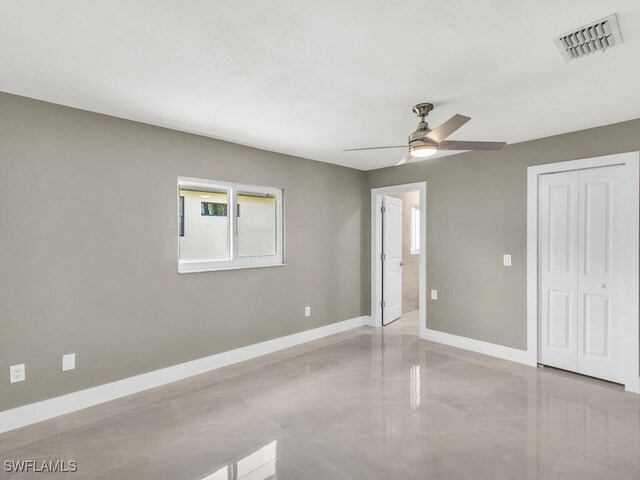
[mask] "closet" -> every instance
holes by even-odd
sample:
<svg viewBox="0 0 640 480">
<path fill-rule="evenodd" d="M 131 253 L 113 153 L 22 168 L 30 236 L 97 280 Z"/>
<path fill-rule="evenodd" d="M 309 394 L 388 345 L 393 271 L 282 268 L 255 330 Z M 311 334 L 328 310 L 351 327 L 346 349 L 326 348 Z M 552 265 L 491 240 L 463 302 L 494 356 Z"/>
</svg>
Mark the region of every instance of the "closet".
<svg viewBox="0 0 640 480">
<path fill-rule="evenodd" d="M 624 168 L 620 166 L 607 166 L 587 169 L 544 174 L 539 176 L 538 189 L 538 293 L 539 363 L 623 384 L 624 333 L 623 329 L 624 247 L 623 243 L 624 209 Z"/>
</svg>

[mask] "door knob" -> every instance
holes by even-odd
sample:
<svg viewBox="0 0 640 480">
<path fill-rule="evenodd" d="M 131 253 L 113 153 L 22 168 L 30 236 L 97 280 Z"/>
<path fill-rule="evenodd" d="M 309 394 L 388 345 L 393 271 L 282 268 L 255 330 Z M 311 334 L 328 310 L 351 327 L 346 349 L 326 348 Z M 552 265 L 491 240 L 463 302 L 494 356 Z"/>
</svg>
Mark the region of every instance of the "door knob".
<svg viewBox="0 0 640 480">
<path fill-rule="evenodd" d="M 401 261 L 399 264 L 401 267 L 404 265 L 404 262 Z"/>
<path fill-rule="evenodd" d="M 599 286 L 601 288 L 605 288 L 608 286 L 604 283 L 600 283 Z"/>
</svg>

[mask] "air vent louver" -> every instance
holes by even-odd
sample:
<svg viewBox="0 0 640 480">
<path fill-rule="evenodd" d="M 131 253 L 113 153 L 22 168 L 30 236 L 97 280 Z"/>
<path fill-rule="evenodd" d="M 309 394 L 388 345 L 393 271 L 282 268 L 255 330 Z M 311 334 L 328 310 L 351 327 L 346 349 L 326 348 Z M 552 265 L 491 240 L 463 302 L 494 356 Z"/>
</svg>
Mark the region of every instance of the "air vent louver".
<svg viewBox="0 0 640 480">
<path fill-rule="evenodd" d="M 622 39 L 616 14 L 614 14 L 597 21 L 568 32 L 554 38 L 554 42 L 562 54 L 564 58 L 568 61 L 576 59 L 598 51 L 603 52 L 612 47 L 622 43 Z"/>
</svg>

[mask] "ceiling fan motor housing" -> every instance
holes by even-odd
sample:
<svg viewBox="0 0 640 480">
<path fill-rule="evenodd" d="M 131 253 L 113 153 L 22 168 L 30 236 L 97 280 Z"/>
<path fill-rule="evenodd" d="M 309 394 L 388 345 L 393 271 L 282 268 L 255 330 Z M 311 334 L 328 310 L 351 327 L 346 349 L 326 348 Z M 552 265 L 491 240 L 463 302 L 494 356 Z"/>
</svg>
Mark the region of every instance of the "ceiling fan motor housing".
<svg viewBox="0 0 640 480">
<path fill-rule="evenodd" d="M 408 138 L 408 141 L 411 146 L 430 145 L 437 146 L 437 143 L 423 137 L 432 130 L 428 128 L 427 122 L 419 122 L 417 130 L 410 134 Z"/>
<path fill-rule="evenodd" d="M 409 135 L 408 140 L 410 146 L 417 146 L 428 145 L 437 146 L 436 143 L 424 138 L 425 135 L 431 131 L 425 118 L 434 107 L 434 105 L 430 103 L 419 103 L 412 108 L 413 112 L 422 119 L 418 124 L 416 131 L 415 131 Z"/>
</svg>

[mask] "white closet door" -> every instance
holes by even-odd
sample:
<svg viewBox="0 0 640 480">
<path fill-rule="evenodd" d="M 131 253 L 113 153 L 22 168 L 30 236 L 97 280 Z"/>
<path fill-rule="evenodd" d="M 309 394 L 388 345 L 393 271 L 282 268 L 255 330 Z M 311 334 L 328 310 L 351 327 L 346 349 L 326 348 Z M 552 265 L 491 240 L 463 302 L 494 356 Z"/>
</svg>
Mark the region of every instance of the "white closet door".
<svg viewBox="0 0 640 480">
<path fill-rule="evenodd" d="M 540 175 L 539 180 L 539 298 L 539 363 L 573 371 L 577 371 L 577 362 L 578 314 L 577 309 L 578 281 L 578 171 Z"/>
<path fill-rule="evenodd" d="M 623 340 L 622 319 L 623 281 L 622 274 L 624 258 L 623 253 L 623 168 L 619 166 L 583 170 L 579 171 L 579 219 L 578 294 L 578 372 L 616 382 L 623 382 Z"/>
</svg>

